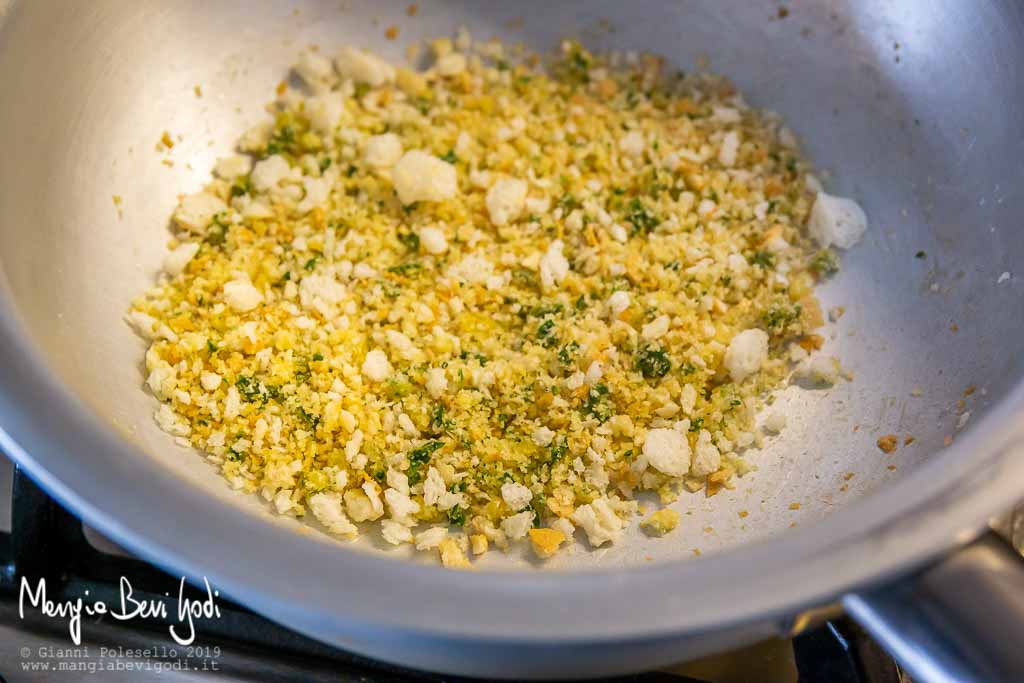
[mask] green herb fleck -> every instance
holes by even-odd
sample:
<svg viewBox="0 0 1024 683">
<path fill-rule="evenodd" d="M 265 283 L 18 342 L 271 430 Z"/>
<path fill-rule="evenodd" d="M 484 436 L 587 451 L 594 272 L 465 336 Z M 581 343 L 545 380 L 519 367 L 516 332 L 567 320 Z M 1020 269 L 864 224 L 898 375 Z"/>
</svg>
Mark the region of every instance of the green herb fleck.
<svg viewBox="0 0 1024 683">
<path fill-rule="evenodd" d="M 445 417 L 445 406 L 442 404 L 438 404 L 435 409 L 432 415 L 430 425 L 431 431 L 438 434 L 443 433 L 449 433 L 454 429 L 455 425 L 454 420 Z"/>
<path fill-rule="evenodd" d="M 538 289 L 540 284 L 534 271 L 524 268 L 516 268 L 512 273 L 513 282 L 523 287 L 533 289 Z"/>
<path fill-rule="evenodd" d="M 637 369 L 641 372 L 646 379 L 657 379 L 665 376 L 671 370 L 671 363 L 665 351 L 660 349 L 644 348 L 638 354 L 636 364 Z"/>
<path fill-rule="evenodd" d="M 638 198 L 633 198 L 627 206 L 628 211 L 625 217 L 626 221 L 632 224 L 633 227 L 632 234 L 649 233 L 660 224 L 660 220 L 649 211 Z"/>
<path fill-rule="evenodd" d="M 465 509 L 459 506 L 455 506 L 448 510 L 447 515 L 449 523 L 458 526 L 464 526 L 466 519 L 466 513 Z"/>
<path fill-rule="evenodd" d="M 551 444 L 549 452 L 549 462 L 554 463 L 562 459 L 568 452 L 568 447 L 565 438 Z"/>
<path fill-rule="evenodd" d="M 231 196 L 236 197 L 248 194 L 251 192 L 251 184 L 250 177 L 248 174 L 235 179 L 231 187 Z"/>
<path fill-rule="evenodd" d="M 236 379 L 235 386 L 246 402 L 265 404 L 269 398 L 269 394 L 264 388 L 261 382 L 250 376 L 246 375 L 239 375 Z"/>
<path fill-rule="evenodd" d="M 408 378 L 404 373 L 397 373 L 387 380 L 386 393 L 391 398 L 402 398 L 408 395 L 413 391 L 414 387 Z"/>
<path fill-rule="evenodd" d="M 542 525 L 542 517 L 546 508 L 546 498 L 542 493 L 534 495 L 528 507 L 528 509 L 532 511 L 534 516 L 533 521 L 533 528 L 540 528 Z"/>
<path fill-rule="evenodd" d="M 529 310 L 529 315 L 536 317 L 543 317 L 549 315 L 554 315 L 561 314 L 564 310 L 564 305 L 560 303 L 556 303 L 546 306 L 536 306 Z"/>
<path fill-rule="evenodd" d="M 765 269 L 773 268 L 775 264 L 775 255 L 770 252 L 762 250 L 759 250 L 754 253 L 750 260 L 751 263 Z"/>
<path fill-rule="evenodd" d="M 611 404 L 609 393 L 609 388 L 604 383 L 599 383 L 590 388 L 588 392 L 582 408 L 583 413 L 594 417 L 600 422 L 605 422 L 611 417 L 613 408 Z"/>
<path fill-rule="evenodd" d="M 554 320 L 549 319 L 543 322 L 538 328 L 537 333 L 537 337 L 541 344 L 546 348 L 550 348 L 558 344 L 558 339 L 554 332 L 555 324 Z"/>
<path fill-rule="evenodd" d="M 558 351 L 558 360 L 564 365 L 569 365 L 574 361 L 576 354 L 580 347 L 578 343 L 574 341 L 571 341 Z"/>
<path fill-rule="evenodd" d="M 388 268 L 387 271 L 404 277 L 409 277 L 418 272 L 422 269 L 422 264 L 416 261 L 414 261 L 394 266 Z"/>
<path fill-rule="evenodd" d="M 410 466 L 407 471 L 408 480 L 410 485 L 414 485 L 422 481 L 423 477 L 421 470 L 422 466 L 429 463 L 433 453 L 444 446 L 444 441 L 429 441 L 416 448 L 410 452 L 408 457 Z"/>
<path fill-rule="evenodd" d="M 582 207 L 582 203 L 569 193 L 565 193 L 556 201 L 556 207 L 561 208 L 566 214 L 574 210 Z"/>
<path fill-rule="evenodd" d="M 276 129 L 271 137 L 266 149 L 266 157 L 284 152 L 292 152 L 296 141 L 295 129 L 290 125 L 283 125 Z"/>
<path fill-rule="evenodd" d="M 228 228 L 225 215 L 223 212 L 214 215 L 212 222 L 206 234 L 205 241 L 211 245 L 216 246 L 223 245 L 226 241 L 226 236 Z"/>
<path fill-rule="evenodd" d="M 294 365 L 295 369 L 294 374 L 294 380 L 298 383 L 304 383 L 311 378 L 311 372 L 308 365 L 309 362 L 307 358 L 301 357 L 297 357 L 294 361 Z"/>
<path fill-rule="evenodd" d="M 449 149 L 449 151 L 445 154 L 440 156 L 440 159 L 450 164 L 454 164 L 459 160 L 453 149 Z"/>
<path fill-rule="evenodd" d="M 783 330 L 789 325 L 798 319 L 801 313 L 802 308 L 799 304 L 775 303 L 762 313 L 761 318 L 765 325 L 771 332 L 776 333 Z"/>
<path fill-rule="evenodd" d="M 420 239 L 418 235 L 411 232 L 399 233 L 397 236 L 399 241 L 406 246 L 409 251 L 418 252 L 420 245 Z"/>
<path fill-rule="evenodd" d="M 824 249 L 814 256 L 809 266 L 811 271 L 819 277 L 828 277 L 835 274 L 839 271 L 839 263 L 837 255 L 832 251 L 828 249 Z"/>
<path fill-rule="evenodd" d="M 299 418 L 305 425 L 311 429 L 315 429 L 320 421 L 320 417 L 311 413 L 301 406 L 297 408 L 296 413 Z"/>
</svg>

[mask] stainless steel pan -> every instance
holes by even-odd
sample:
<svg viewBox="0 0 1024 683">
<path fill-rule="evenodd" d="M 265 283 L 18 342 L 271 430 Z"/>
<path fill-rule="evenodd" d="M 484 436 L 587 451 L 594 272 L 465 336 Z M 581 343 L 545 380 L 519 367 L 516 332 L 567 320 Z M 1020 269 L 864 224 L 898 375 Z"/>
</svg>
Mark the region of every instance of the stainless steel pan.
<svg viewBox="0 0 1024 683">
<path fill-rule="evenodd" d="M 208 576 L 222 591 L 285 624 L 339 646 L 413 666 L 490 676 L 591 674 L 647 668 L 775 633 L 805 608 L 842 599 L 924 675 L 938 653 L 982 676 L 943 633 L 918 627 L 935 613 L 954 611 L 948 577 L 995 598 L 969 632 L 979 642 L 1011 608 L 977 567 L 1003 551 L 996 545 L 976 546 L 898 590 L 857 592 L 893 581 L 976 537 L 991 514 L 1008 508 L 1024 489 L 1023 423 L 1024 216 L 1024 8 L 1014 1 L 787 1 L 784 19 L 777 4 L 744 2 L 421 2 L 417 17 L 406 16 L 407 2 L 75 2 L 0 2 L 0 425 L 0 446 L 66 504 L 130 549 L 176 572 Z M 707 56 L 713 70 L 730 75 L 755 105 L 782 112 L 838 193 L 858 198 L 872 221 L 867 240 L 848 254 L 841 274 L 821 291 L 825 304 L 847 306 L 826 348 L 855 373 L 855 379 L 822 394 L 790 389 L 781 398 L 791 418 L 783 437 L 755 457 L 759 469 L 730 493 L 682 500 L 685 524 L 670 537 L 653 541 L 638 534 L 608 550 L 564 555 L 547 571 L 492 552 L 477 573 L 456 573 L 389 555 L 370 542 L 350 547 L 268 515 L 256 502 L 232 494 L 197 455 L 175 447 L 151 420 L 155 401 L 141 390 L 142 345 L 121 321 L 128 300 L 150 284 L 165 249 L 166 221 L 179 193 L 201 187 L 216 157 L 262 114 L 261 107 L 302 46 L 367 45 L 400 61 L 405 41 L 451 32 L 460 23 L 482 37 L 497 35 L 545 49 L 569 33 L 597 48 L 652 49 L 685 69 Z M 986 653 L 990 674 L 1016 665 L 1003 631 Z M 873 445 L 879 434 L 914 435 L 916 442 L 887 457 Z M 915 589 L 932 591 L 927 614 L 891 609 Z M 167 157 L 153 149 L 164 131 L 183 136 Z M 1003 556 L 1001 581 L 1016 581 L 1017 567 Z M 898 641 L 893 614 L 914 616 Z M 398 42 L 383 39 L 391 23 L 402 29 Z"/>
</svg>

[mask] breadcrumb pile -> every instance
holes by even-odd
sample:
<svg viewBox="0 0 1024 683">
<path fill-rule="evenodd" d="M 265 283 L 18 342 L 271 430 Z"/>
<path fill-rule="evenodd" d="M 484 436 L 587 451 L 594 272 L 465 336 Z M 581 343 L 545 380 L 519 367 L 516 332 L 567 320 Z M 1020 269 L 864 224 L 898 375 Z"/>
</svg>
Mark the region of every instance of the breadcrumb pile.
<svg viewBox="0 0 1024 683">
<path fill-rule="evenodd" d="M 463 36 L 433 42 L 434 65 L 419 73 L 348 46 L 331 59 L 314 50 L 303 54 L 294 71 L 302 87 L 279 87 L 271 118 L 242 135 L 238 155 L 220 159 L 205 190 L 182 198 L 173 218 L 177 230 L 158 285 L 133 303 L 127 319 L 148 341 L 146 386 L 161 402 L 155 420 L 180 443 L 203 451 L 237 490 L 260 493 L 280 515 L 311 516 L 329 533 L 349 539 L 376 527 L 386 543 L 437 551 L 445 567 L 469 567 L 468 557 L 527 540 L 541 559 L 565 550 L 578 528 L 593 547 L 616 541 L 638 513 L 637 491 L 652 491 L 668 505 L 683 491 L 712 495 L 752 469 L 742 454 L 761 442 L 754 418 L 762 400 L 796 369 L 816 382 L 833 383 L 840 372 L 836 359 L 814 356 L 823 319 L 812 288 L 838 267 L 829 245 L 850 246 L 864 229 L 859 206 L 823 193 L 778 117 L 751 109 L 725 79 L 671 70 L 656 55 L 594 55 L 570 40 L 550 59 Z M 648 534 L 665 535 L 680 522 L 677 512 L 664 507 L 642 522 Z"/>
</svg>

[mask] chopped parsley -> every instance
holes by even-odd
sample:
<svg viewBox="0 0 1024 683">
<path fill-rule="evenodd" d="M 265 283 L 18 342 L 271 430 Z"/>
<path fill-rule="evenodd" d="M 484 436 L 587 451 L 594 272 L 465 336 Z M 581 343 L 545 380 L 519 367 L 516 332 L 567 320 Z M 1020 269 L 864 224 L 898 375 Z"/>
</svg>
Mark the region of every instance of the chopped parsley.
<svg viewBox="0 0 1024 683">
<path fill-rule="evenodd" d="M 386 394 L 391 398 L 402 398 L 408 395 L 413 391 L 414 387 L 407 376 L 403 373 L 397 373 L 387 380 L 386 389 Z"/>
<path fill-rule="evenodd" d="M 750 263 L 765 269 L 769 269 L 775 267 L 775 255 L 770 252 L 762 250 L 759 250 L 754 253 L 750 260 Z"/>
<path fill-rule="evenodd" d="M 410 232 L 399 233 L 397 237 L 400 242 L 410 251 L 414 252 L 418 252 L 420 245 L 420 239 L 417 234 Z"/>
<path fill-rule="evenodd" d="M 646 379 L 657 379 L 665 376 L 671 370 L 671 363 L 665 351 L 661 349 L 644 348 L 637 355 L 636 366 Z"/>
<path fill-rule="evenodd" d="M 236 197 L 245 195 L 251 193 L 251 185 L 250 176 L 248 175 L 241 176 L 235 179 L 234 183 L 232 184 L 230 192 L 232 197 Z"/>
<path fill-rule="evenodd" d="M 396 274 L 403 277 L 409 277 L 417 273 L 422 270 L 422 264 L 417 261 L 413 261 L 390 267 L 386 270 L 390 273 Z"/>
<path fill-rule="evenodd" d="M 458 526 L 463 526 L 466 521 L 466 510 L 458 505 L 449 509 L 447 513 L 447 517 L 450 524 Z"/>
<path fill-rule="evenodd" d="M 586 398 L 581 409 L 584 414 L 595 418 L 600 422 L 604 422 L 611 418 L 613 413 L 613 407 L 610 400 L 609 389 L 604 383 L 599 383 L 590 388 Z"/>
<path fill-rule="evenodd" d="M 414 485 L 422 481 L 424 475 L 421 470 L 422 466 L 429 463 L 433 453 L 444 446 L 444 441 L 428 441 L 410 452 L 408 457 L 409 463 L 407 474 L 410 485 Z"/>
<path fill-rule="evenodd" d="M 450 164 L 454 164 L 459 160 L 453 149 L 449 149 L 447 153 L 438 157 L 442 160 Z"/>
<path fill-rule="evenodd" d="M 639 198 L 633 198 L 627 206 L 627 212 L 625 216 L 625 220 L 633 225 L 632 235 L 651 232 L 660 224 L 660 220 L 645 207 Z"/>
<path fill-rule="evenodd" d="M 582 207 L 582 203 L 571 194 L 565 193 L 557 200 L 556 205 L 557 207 L 562 209 L 566 214 L 574 210 Z"/>
<path fill-rule="evenodd" d="M 296 134 L 294 129 L 291 125 L 287 124 L 278 127 L 274 132 L 266 148 L 266 156 L 276 155 L 285 152 L 292 152 L 296 142 Z"/>
<path fill-rule="evenodd" d="M 774 333 L 780 332 L 800 317 L 802 307 L 798 304 L 775 303 L 762 313 L 761 320 L 769 330 Z"/>
<path fill-rule="evenodd" d="M 279 387 L 273 386 L 268 386 L 251 376 L 242 374 L 236 378 L 235 386 L 245 401 L 251 403 L 258 403 L 262 406 L 266 404 L 270 399 L 278 400 L 280 397 L 280 391 Z"/>
<path fill-rule="evenodd" d="M 446 410 L 444 404 L 438 404 L 435 409 L 431 417 L 430 428 L 433 433 L 438 434 L 451 432 L 455 426 L 455 421 L 445 416 Z"/>
<path fill-rule="evenodd" d="M 554 463 L 562 459 L 568 452 L 568 447 L 565 440 L 561 438 L 561 440 L 553 442 L 550 447 L 549 454 L 549 462 Z"/>
<path fill-rule="evenodd" d="M 554 315 L 561 314 L 564 310 L 564 305 L 560 303 L 555 303 L 547 306 L 537 306 L 532 308 L 529 312 L 531 316 L 538 317 L 543 317 L 549 315 Z"/>
<path fill-rule="evenodd" d="M 226 236 L 228 228 L 224 213 L 218 213 L 214 215 L 211 224 L 207 231 L 205 241 L 211 245 L 216 246 L 223 245 L 226 241 Z"/>
<path fill-rule="evenodd" d="M 576 354 L 580 347 L 578 343 L 574 341 L 571 341 L 562 347 L 558 352 L 558 360 L 564 365 L 569 365 L 574 361 Z"/>
<path fill-rule="evenodd" d="M 814 256 L 809 266 L 811 271 L 816 275 L 823 278 L 833 275 L 839 271 L 839 263 L 837 255 L 832 251 L 828 249 L 824 249 Z"/>
<path fill-rule="evenodd" d="M 590 69 L 591 63 L 589 58 L 578 44 L 573 43 L 563 63 L 563 68 L 565 79 L 576 85 L 582 85 L 590 82 Z"/>
<path fill-rule="evenodd" d="M 540 528 L 542 525 L 542 517 L 546 508 L 546 498 L 542 493 L 534 495 L 528 507 L 529 510 L 533 512 L 533 528 Z"/>
<path fill-rule="evenodd" d="M 294 365 L 295 369 L 294 374 L 294 380 L 298 383 L 304 383 L 311 378 L 311 372 L 308 365 L 309 362 L 307 358 L 301 357 L 297 357 L 294 361 Z"/>
<path fill-rule="evenodd" d="M 555 333 L 555 320 L 549 319 L 540 324 L 537 330 L 537 340 L 546 348 L 550 348 L 558 345 L 558 339 Z"/>
<path fill-rule="evenodd" d="M 305 425 L 311 429 L 315 429 L 320 421 L 320 417 L 311 413 L 301 406 L 296 409 L 296 414 Z"/>
</svg>

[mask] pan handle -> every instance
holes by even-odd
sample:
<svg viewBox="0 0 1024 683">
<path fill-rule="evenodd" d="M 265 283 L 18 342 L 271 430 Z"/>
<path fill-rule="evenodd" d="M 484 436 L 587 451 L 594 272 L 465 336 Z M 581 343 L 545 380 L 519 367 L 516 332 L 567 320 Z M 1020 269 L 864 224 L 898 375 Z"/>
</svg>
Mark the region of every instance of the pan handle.
<svg viewBox="0 0 1024 683">
<path fill-rule="evenodd" d="M 908 671 L 916 683 L 1018 683 L 1024 680 L 1024 562 L 1009 544 L 994 533 L 988 533 L 977 540 L 933 565 L 893 584 L 844 597 L 843 603 L 849 614 L 887 648 Z"/>
</svg>

